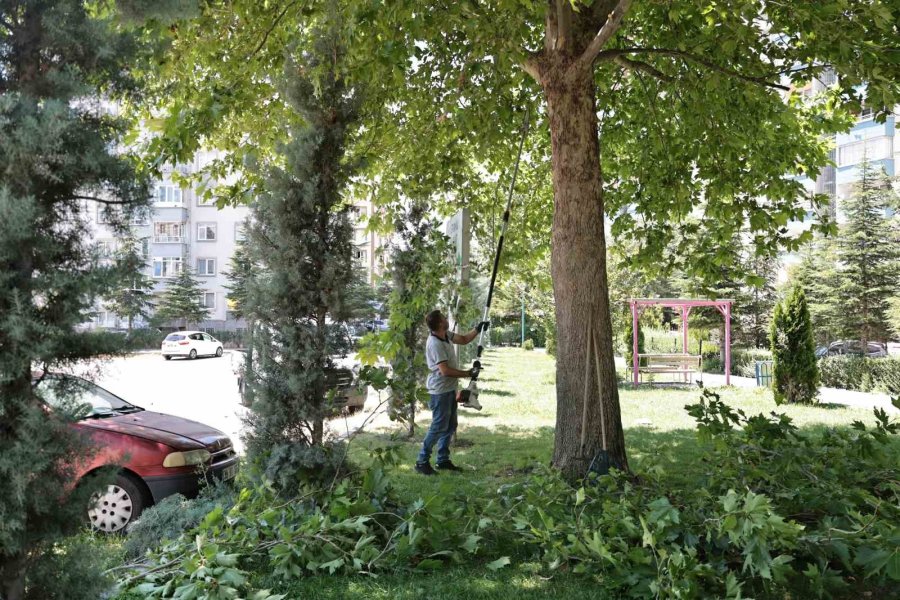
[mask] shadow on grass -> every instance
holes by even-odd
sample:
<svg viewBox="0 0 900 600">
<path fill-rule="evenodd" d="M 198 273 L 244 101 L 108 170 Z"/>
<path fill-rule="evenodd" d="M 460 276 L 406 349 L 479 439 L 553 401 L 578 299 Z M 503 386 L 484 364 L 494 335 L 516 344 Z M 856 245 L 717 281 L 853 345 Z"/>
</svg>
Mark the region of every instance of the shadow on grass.
<svg viewBox="0 0 900 600">
<path fill-rule="evenodd" d="M 274 578 L 266 578 L 259 582 L 260 587 L 271 588 L 279 593 L 287 593 L 288 598 L 300 598 L 318 600 L 418 600 L 422 598 L 445 600 L 464 598 L 468 600 L 505 600 L 512 597 L 522 600 L 531 600 L 549 598 L 564 600 L 604 600 L 611 597 L 591 587 L 585 578 L 568 574 L 560 573 L 551 578 L 543 578 L 512 567 L 496 572 L 489 571 L 482 567 L 474 566 L 465 568 L 449 568 L 434 572 L 383 574 L 376 577 L 333 577 L 321 576 L 305 578 L 288 586 Z"/>
<path fill-rule="evenodd" d="M 482 389 L 478 391 L 480 395 L 494 396 L 505 397 L 512 397 L 516 395 L 510 391 L 502 390 L 486 389 Z"/>
</svg>

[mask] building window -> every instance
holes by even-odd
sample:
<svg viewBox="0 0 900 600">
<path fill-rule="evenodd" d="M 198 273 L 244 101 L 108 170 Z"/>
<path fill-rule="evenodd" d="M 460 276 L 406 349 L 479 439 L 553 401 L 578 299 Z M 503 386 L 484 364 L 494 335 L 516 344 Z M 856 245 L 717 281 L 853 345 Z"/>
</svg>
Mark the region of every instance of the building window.
<svg viewBox="0 0 900 600">
<path fill-rule="evenodd" d="M 368 256 L 367 250 L 363 249 L 355 249 L 355 256 L 357 260 L 364 264 L 367 264 L 367 260 Z"/>
<path fill-rule="evenodd" d="M 184 243 L 185 239 L 184 234 L 185 230 L 184 223 L 178 222 L 154 222 L 153 243 Z"/>
<path fill-rule="evenodd" d="M 100 240 L 97 242 L 97 246 L 100 257 L 104 258 L 108 258 L 112 257 L 115 253 L 116 248 L 116 244 L 115 240 Z"/>
<path fill-rule="evenodd" d="M 246 238 L 246 226 L 244 222 L 235 222 L 234 236 L 235 242 L 244 241 Z"/>
<path fill-rule="evenodd" d="M 154 257 L 153 262 L 153 278 L 172 278 L 182 271 L 182 257 Z"/>
<path fill-rule="evenodd" d="M 839 166 L 846 166 L 861 163 L 865 157 L 870 161 L 876 161 L 889 158 L 892 150 L 891 138 L 884 136 L 861 141 L 841 146 L 838 150 L 838 162 Z"/>
<path fill-rule="evenodd" d="M 156 186 L 156 193 L 154 201 L 155 205 L 160 206 L 183 206 L 183 197 L 182 190 L 180 187 L 170 184 L 161 184 Z"/>
<path fill-rule="evenodd" d="M 214 223 L 198 223 L 198 234 L 197 241 L 215 241 L 217 238 L 217 225 Z"/>
<path fill-rule="evenodd" d="M 141 248 L 141 255 L 145 258 L 149 258 L 150 254 L 150 245 L 149 238 L 143 238 L 140 240 Z"/>
<path fill-rule="evenodd" d="M 206 193 L 210 191 L 208 190 L 201 193 L 197 193 L 197 206 L 215 206 L 216 202 L 215 196 L 211 193 Z"/>
<path fill-rule="evenodd" d="M 102 224 L 107 224 L 112 223 L 114 219 L 118 216 L 116 213 L 115 207 L 101 203 L 97 203 L 97 223 Z"/>
<path fill-rule="evenodd" d="M 216 294 L 213 292 L 206 292 L 201 295 L 201 306 L 208 309 L 216 309 Z"/>
<path fill-rule="evenodd" d="M 197 258 L 197 276 L 212 276 L 216 274 L 216 258 Z"/>
</svg>

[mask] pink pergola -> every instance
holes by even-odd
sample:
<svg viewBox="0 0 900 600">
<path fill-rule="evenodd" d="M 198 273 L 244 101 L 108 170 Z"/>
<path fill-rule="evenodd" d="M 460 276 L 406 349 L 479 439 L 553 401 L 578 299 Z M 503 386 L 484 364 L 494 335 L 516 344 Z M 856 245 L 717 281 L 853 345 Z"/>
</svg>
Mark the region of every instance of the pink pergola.
<svg viewBox="0 0 900 600">
<path fill-rule="evenodd" d="M 653 299 L 640 299 L 634 298 L 629 300 L 630 304 L 633 322 L 633 383 L 635 387 L 639 382 L 638 325 L 638 318 L 644 308 L 650 306 L 659 306 L 680 309 L 682 328 L 683 354 L 688 354 L 688 317 L 692 309 L 696 307 L 714 307 L 722 314 L 725 320 L 725 375 L 726 385 L 730 385 L 731 346 L 731 313 L 733 300 L 725 299 L 706 300 L 665 298 Z"/>
</svg>

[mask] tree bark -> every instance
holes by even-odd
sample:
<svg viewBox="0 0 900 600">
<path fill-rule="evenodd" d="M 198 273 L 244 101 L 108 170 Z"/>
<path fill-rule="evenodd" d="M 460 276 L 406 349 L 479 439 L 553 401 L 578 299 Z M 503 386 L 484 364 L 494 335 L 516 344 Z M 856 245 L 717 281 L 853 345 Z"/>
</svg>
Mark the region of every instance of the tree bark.
<svg viewBox="0 0 900 600">
<path fill-rule="evenodd" d="M 554 188 L 554 207 L 551 262 L 558 335 L 557 374 L 557 413 L 553 465 L 570 478 L 582 477 L 602 445 L 600 427 L 602 406 L 606 430 L 607 449 L 613 462 L 627 469 L 627 463 L 615 372 L 606 262 L 603 197 L 593 68 L 581 70 L 567 68 L 572 65 L 565 55 L 557 54 L 542 64 L 540 82 L 546 95 L 552 148 L 552 176 Z M 600 374 L 599 391 L 595 368 L 590 369 L 590 398 L 588 402 L 585 452 L 581 451 L 581 427 L 584 402 L 584 377 L 589 320 L 592 322 L 600 343 Z"/>
<path fill-rule="evenodd" d="M 7 600 L 23 600 L 25 591 L 26 559 L 24 552 L 1 559 L 4 561 L 0 565 L 0 598 Z"/>
</svg>

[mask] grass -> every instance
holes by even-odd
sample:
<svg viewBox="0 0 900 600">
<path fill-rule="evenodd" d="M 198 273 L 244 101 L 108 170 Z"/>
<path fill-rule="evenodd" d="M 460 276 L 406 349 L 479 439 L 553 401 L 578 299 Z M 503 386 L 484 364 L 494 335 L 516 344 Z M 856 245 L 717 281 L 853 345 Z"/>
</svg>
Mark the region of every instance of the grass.
<svg viewBox="0 0 900 600">
<path fill-rule="evenodd" d="M 604 600 L 609 597 L 596 589 L 592 589 L 591 582 L 583 577 L 562 574 L 547 578 L 510 569 L 494 573 L 483 569 L 457 567 L 433 574 L 410 574 L 344 578 L 323 576 L 309 578 L 293 583 L 288 587 L 282 587 L 276 582 L 264 582 L 266 586 L 279 593 L 287 594 L 287 598 L 302 598 L 306 600 L 332 600 L 347 599 L 370 600 L 419 600 L 425 598 L 432 600 L 496 600 L 514 598 L 518 600 L 529 600 L 549 598 L 560 600 Z"/>
<path fill-rule="evenodd" d="M 352 441 L 350 448 L 352 461 L 364 468 L 371 460 L 371 449 L 395 444 L 404 458 L 391 475 L 397 492 L 408 502 L 438 494 L 490 498 L 500 486 L 527 478 L 536 466 L 549 464 L 553 447 L 556 406 L 554 358 L 542 353 L 510 348 L 491 351 L 484 357 L 485 375 L 480 381 L 483 411 L 460 410 L 458 438 L 452 449 L 454 461 L 466 470 L 460 473 L 444 473 L 432 478 L 416 474 L 412 468 L 431 417 L 427 411 L 420 413 L 414 438 L 405 438 L 406 427 L 380 419 Z M 544 578 L 510 548 L 512 564 L 496 572 L 478 564 L 456 565 L 431 573 L 387 573 L 376 576 L 318 576 L 287 582 L 261 571 L 252 574 L 253 586 L 295 598 L 315 600 L 411 600 L 425 597 L 436 600 L 464 599 L 468 600 L 609 599 L 598 580 L 561 571 Z M 621 385 L 620 400 L 630 465 L 638 473 L 651 467 L 661 469 L 672 488 L 698 484 L 692 470 L 702 462 L 704 450 L 696 440 L 694 421 L 683 408 L 697 401 L 700 395 L 698 388 L 679 387 L 633 388 Z M 799 428 L 819 429 L 858 421 L 873 422 L 871 411 L 832 406 L 776 406 L 768 389 L 718 389 L 724 401 L 750 415 L 775 411 L 788 414 Z M 118 543 L 109 543 L 110 549 L 122 554 Z"/>
<path fill-rule="evenodd" d="M 366 465 L 371 448 L 392 444 L 399 446 L 405 459 L 395 474 L 397 486 L 410 500 L 452 489 L 480 495 L 505 483 L 525 477 L 536 464 L 549 464 L 552 453 L 556 406 L 554 358 L 543 353 L 507 348 L 488 352 L 484 360 L 485 376 L 480 379 L 482 412 L 460 409 L 457 440 L 452 449 L 453 460 L 466 471 L 429 478 L 416 474 L 412 469 L 431 415 L 426 411 L 419 415 L 416 435 L 413 439 L 397 438 L 396 433 L 400 428 L 386 424 L 357 438 L 353 443 L 351 455 L 358 464 Z M 651 463 L 660 464 L 674 474 L 687 470 L 701 452 L 696 440 L 694 420 L 684 410 L 684 405 L 696 403 L 701 394 L 696 387 L 632 387 L 626 384 L 619 387 L 622 416 L 631 469 L 640 471 Z M 830 405 L 815 406 L 775 405 L 770 389 L 761 388 L 722 388 L 717 391 L 727 403 L 749 415 L 777 411 L 789 415 L 797 427 L 822 429 L 829 426 L 848 425 L 855 420 L 874 422 L 871 411 Z"/>
<path fill-rule="evenodd" d="M 466 470 L 461 473 L 443 473 L 435 477 L 424 477 L 411 470 L 430 420 L 427 411 L 419 416 L 417 434 L 411 439 L 397 438 L 398 426 L 386 423 L 352 441 L 351 454 L 356 463 L 365 466 L 373 448 L 396 443 L 405 459 L 394 474 L 395 487 L 409 501 L 436 494 L 492 495 L 500 485 L 525 478 L 535 465 L 549 463 L 552 454 L 555 417 L 554 359 L 546 354 L 515 349 L 498 349 L 485 355 L 485 377 L 480 379 L 482 412 L 460 410 L 458 439 L 452 450 L 454 461 Z M 518 565 L 514 564 L 496 573 L 481 567 L 455 567 L 431 574 L 396 574 L 373 577 L 314 577 L 288 585 L 263 579 L 260 583 L 292 598 L 327 599 L 347 598 L 400 600 L 418 598 L 457 599 L 605 598 L 591 579 L 560 573 L 547 580 L 529 572 L 526 565 Z M 697 388 L 632 388 L 626 385 L 619 388 L 626 439 L 632 469 L 639 471 L 653 464 L 664 469 L 674 486 L 690 481 L 692 465 L 698 464 L 703 452 L 694 435 L 694 421 L 683 408 L 700 398 Z M 720 389 L 723 400 L 749 414 L 776 411 L 788 414 L 799 428 L 820 428 L 859 421 L 873 422 L 871 411 L 831 406 L 776 406 L 769 389 Z"/>
</svg>

